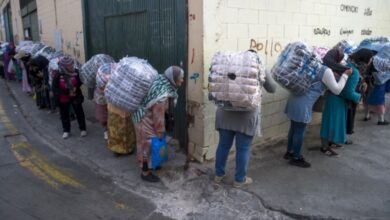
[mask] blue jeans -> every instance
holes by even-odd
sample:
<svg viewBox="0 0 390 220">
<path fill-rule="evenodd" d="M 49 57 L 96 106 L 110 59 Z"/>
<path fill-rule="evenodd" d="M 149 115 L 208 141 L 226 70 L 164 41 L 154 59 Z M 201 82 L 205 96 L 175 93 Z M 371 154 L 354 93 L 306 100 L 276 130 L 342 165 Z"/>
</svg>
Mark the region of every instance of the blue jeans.
<svg viewBox="0 0 390 220">
<path fill-rule="evenodd" d="M 295 157 L 301 157 L 301 150 L 303 143 L 304 139 L 305 129 L 307 125 L 306 123 L 298 122 L 291 120 L 290 131 L 289 129 L 288 138 L 288 144 L 287 151 L 289 152 L 293 152 Z"/>
<path fill-rule="evenodd" d="M 235 182 L 241 182 L 245 181 L 249 159 L 250 153 L 250 147 L 254 136 L 249 136 L 245 134 L 238 132 L 227 130 L 219 129 L 219 142 L 216 154 L 215 172 L 216 176 L 225 176 L 225 168 L 227 159 L 235 137 L 236 149 L 236 165 Z"/>
</svg>

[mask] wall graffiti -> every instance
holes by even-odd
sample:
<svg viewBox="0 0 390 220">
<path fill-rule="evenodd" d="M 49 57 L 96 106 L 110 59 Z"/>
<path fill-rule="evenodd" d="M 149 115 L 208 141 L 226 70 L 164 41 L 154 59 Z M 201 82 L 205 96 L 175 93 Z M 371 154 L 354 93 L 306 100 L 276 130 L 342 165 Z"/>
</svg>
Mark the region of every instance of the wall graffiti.
<svg viewBox="0 0 390 220">
<path fill-rule="evenodd" d="M 373 10 L 372 12 L 371 8 L 366 8 L 364 12 L 364 15 L 367 16 L 372 16 Z"/>
<path fill-rule="evenodd" d="M 189 14 L 189 21 L 195 21 L 196 19 L 196 14 L 191 14 L 193 13 Z"/>
<path fill-rule="evenodd" d="M 372 29 L 371 31 L 368 27 L 367 29 L 362 29 L 361 31 L 361 35 L 367 35 L 368 36 L 372 34 Z"/>
<path fill-rule="evenodd" d="M 358 13 L 358 7 L 356 6 L 351 5 L 347 5 L 341 4 L 340 6 L 340 10 L 344 12 Z"/>
<path fill-rule="evenodd" d="M 340 31 L 340 35 L 347 35 L 348 36 L 354 33 L 354 30 L 350 29 L 345 29 L 341 28 Z"/>
<path fill-rule="evenodd" d="M 313 31 L 315 35 L 323 35 L 330 36 L 331 34 L 331 30 L 326 28 L 314 28 Z"/>
<path fill-rule="evenodd" d="M 250 41 L 250 49 L 253 49 L 259 52 L 262 51 L 263 51 L 266 56 L 271 55 L 269 56 L 273 56 L 273 53 L 277 53 L 281 51 L 282 50 L 282 46 L 280 42 L 274 42 L 273 38 L 271 41 L 267 40 L 264 42 L 257 42 L 256 40 L 252 39 Z"/>
<path fill-rule="evenodd" d="M 193 80 L 196 85 L 198 79 L 200 76 L 200 74 L 198 73 L 192 73 L 191 77 L 190 75 L 190 80 Z"/>
<path fill-rule="evenodd" d="M 76 38 L 75 45 L 76 47 L 80 46 L 80 41 L 82 37 L 82 31 L 78 31 L 77 33 L 76 31 Z"/>
</svg>

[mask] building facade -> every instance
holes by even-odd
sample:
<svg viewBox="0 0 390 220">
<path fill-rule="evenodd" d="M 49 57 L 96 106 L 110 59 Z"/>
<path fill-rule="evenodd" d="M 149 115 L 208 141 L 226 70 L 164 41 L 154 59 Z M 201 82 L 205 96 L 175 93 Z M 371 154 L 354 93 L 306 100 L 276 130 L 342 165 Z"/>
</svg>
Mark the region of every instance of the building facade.
<svg viewBox="0 0 390 220">
<path fill-rule="evenodd" d="M 359 43 L 364 38 L 378 36 L 390 36 L 390 13 L 386 12 L 390 5 L 390 1 L 384 0 L 267 0 L 182 0 L 127 1 L 106 0 L 35 0 L 37 16 L 39 40 L 76 57 L 82 63 L 95 53 L 103 53 L 112 54 L 117 59 L 125 54 L 138 56 L 148 59 L 160 72 L 170 64 L 181 65 L 186 71 L 186 88 L 180 92 L 181 98 L 176 112 L 178 124 L 175 134 L 193 157 L 200 161 L 213 159 L 219 138 L 214 126 L 216 108 L 208 99 L 208 71 L 213 54 L 218 51 L 239 51 L 255 49 L 265 62 L 267 68 L 271 68 L 284 46 L 291 42 L 301 40 L 312 46 L 333 47 L 339 40 L 346 39 Z M 290 124 L 283 112 L 288 95 L 286 90 L 279 88 L 275 94 L 264 94 L 262 105 L 262 138 L 256 138 L 253 144 L 260 144 L 278 138 L 285 138 Z M 12 36 L 15 42 L 24 39 L 26 26 L 23 22 L 23 16 L 34 13 L 34 6 L 23 10 L 24 0 L 0 0 L 1 18 L 0 36 L 2 41 Z"/>
</svg>

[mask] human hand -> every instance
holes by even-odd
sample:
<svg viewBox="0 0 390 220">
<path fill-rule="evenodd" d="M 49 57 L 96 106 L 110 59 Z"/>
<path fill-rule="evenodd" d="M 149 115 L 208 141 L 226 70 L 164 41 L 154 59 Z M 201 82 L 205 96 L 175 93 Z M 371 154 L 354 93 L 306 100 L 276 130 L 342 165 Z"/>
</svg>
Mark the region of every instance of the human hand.
<svg viewBox="0 0 390 220">
<path fill-rule="evenodd" d="M 350 68 L 348 69 L 344 72 L 344 73 L 348 75 L 349 76 L 353 75 L 352 74 L 352 69 Z"/>
</svg>

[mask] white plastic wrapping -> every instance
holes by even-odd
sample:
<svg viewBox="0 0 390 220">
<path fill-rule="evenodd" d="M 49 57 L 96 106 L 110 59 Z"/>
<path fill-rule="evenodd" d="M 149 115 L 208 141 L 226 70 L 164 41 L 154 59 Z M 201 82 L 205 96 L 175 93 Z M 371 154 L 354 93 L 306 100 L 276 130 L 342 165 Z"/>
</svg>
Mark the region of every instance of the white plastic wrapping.
<svg viewBox="0 0 390 220">
<path fill-rule="evenodd" d="M 271 71 L 275 80 L 282 86 L 291 92 L 296 95 L 301 95 L 305 93 L 310 87 L 315 79 L 316 75 L 326 70 L 326 67 L 322 65 L 321 61 L 317 58 L 306 44 L 302 42 L 295 42 L 287 45 L 279 56 Z"/>
<path fill-rule="evenodd" d="M 95 55 L 89 60 L 84 64 L 82 66 L 80 72 L 80 78 L 81 80 L 87 87 L 94 88 L 96 84 L 96 74 L 100 66 L 107 63 L 113 63 L 114 59 L 110 56 L 105 54 L 99 54 Z"/>
<path fill-rule="evenodd" d="M 49 46 L 45 46 L 36 53 L 35 56 L 41 55 L 45 57 L 46 59 L 50 60 L 51 56 L 55 53 L 55 49 Z"/>
<path fill-rule="evenodd" d="M 32 57 L 36 55 L 38 51 L 45 47 L 45 46 L 44 44 L 39 42 L 40 43 L 36 43 L 32 45 L 30 53 Z"/>
<path fill-rule="evenodd" d="M 226 110 L 241 111 L 245 111 L 253 109 L 257 107 L 261 104 L 261 86 L 265 79 L 265 74 L 262 62 L 257 54 L 251 51 L 244 52 L 236 53 L 222 52 L 218 52 L 213 56 L 210 69 L 209 80 L 209 100 L 212 100 L 218 106 Z"/>
<path fill-rule="evenodd" d="M 129 112 L 133 112 L 138 109 L 143 99 L 149 90 L 152 83 L 159 73 L 145 60 L 134 57 L 127 57 L 122 59 L 121 59 L 111 76 L 110 80 L 107 84 L 105 91 L 105 96 L 108 102 L 117 107 Z"/>
</svg>

